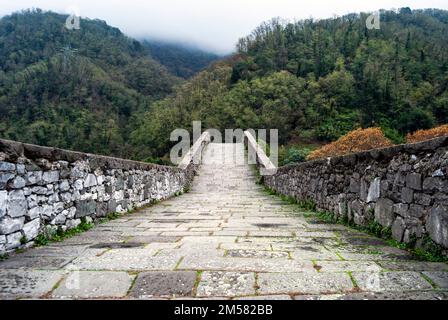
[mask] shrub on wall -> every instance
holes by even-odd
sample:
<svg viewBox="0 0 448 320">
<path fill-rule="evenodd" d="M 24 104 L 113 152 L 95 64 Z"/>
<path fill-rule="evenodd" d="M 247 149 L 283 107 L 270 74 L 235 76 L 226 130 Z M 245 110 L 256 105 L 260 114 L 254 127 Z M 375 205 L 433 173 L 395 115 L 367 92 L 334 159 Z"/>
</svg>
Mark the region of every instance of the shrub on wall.
<svg viewBox="0 0 448 320">
<path fill-rule="evenodd" d="M 406 139 L 407 143 L 415 143 L 420 142 L 431 139 L 444 136 L 448 136 L 448 124 L 446 124 L 441 126 L 434 128 L 426 130 L 420 130 L 406 136 Z"/>
<path fill-rule="evenodd" d="M 336 141 L 310 153 L 306 160 L 312 160 L 345 155 L 352 153 L 360 152 L 378 148 L 388 147 L 394 145 L 390 140 L 386 138 L 384 134 L 380 128 L 371 128 L 363 129 L 359 128 L 343 136 Z"/>
</svg>

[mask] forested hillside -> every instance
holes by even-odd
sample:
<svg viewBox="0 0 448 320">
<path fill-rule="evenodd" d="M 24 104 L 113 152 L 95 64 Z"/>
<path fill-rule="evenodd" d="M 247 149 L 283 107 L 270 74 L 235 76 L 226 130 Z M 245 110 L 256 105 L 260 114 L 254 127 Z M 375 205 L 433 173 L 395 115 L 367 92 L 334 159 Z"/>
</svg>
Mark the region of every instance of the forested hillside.
<svg viewBox="0 0 448 320">
<path fill-rule="evenodd" d="M 190 127 L 193 120 L 202 120 L 204 128 L 278 128 L 281 143 L 287 145 L 317 144 L 332 141 L 351 130 L 360 127 L 380 126 L 389 138 L 396 142 L 402 142 L 406 133 L 448 122 L 448 12 L 440 10 L 413 10 L 404 8 L 398 11 L 382 11 L 380 30 L 368 30 L 364 24 L 368 14 L 353 14 L 342 17 L 317 21 L 306 20 L 295 23 L 286 23 L 276 20 L 263 24 L 247 37 L 238 42 L 238 53 L 232 57 L 215 64 L 178 88 L 172 96 L 153 104 L 151 109 L 132 134 L 133 144 L 142 146 L 139 157 L 165 154 L 169 149 L 169 132 L 176 127 Z"/>
<path fill-rule="evenodd" d="M 189 78 L 209 66 L 212 62 L 217 60 L 220 58 L 218 55 L 184 45 L 180 44 L 150 40 L 146 40 L 142 43 L 148 50 L 153 59 L 154 59 L 164 66 L 174 75 L 184 78 Z"/>
<path fill-rule="evenodd" d="M 64 27 L 66 16 L 37 10 L 14 14 L 0 19 L 0 137 L 27 142 L 142 160 L 154 161 L 167 154 L 172 144 L 169 140 L 170 132 L 176 128 L 190 128 L 193 120 L 201 120 L 204 128 L 279 128 L 280 142 L 302 157 L 301 148 L 333 141 L 348 132 L 359 127 L 379 126 L 392 141 L 401 142 L 407 133 L 448 123 L 448 12 L 440 10 L 412 10 L 405 8 L 398 11 L 382 11 L 380 30 L 368 30 L 364 24 L 368 14 L 355 14 L 323 20 L 306 20 L 290 23 L 274 20 L 263 24 L 247 37 L 240 39 L 235 55 L 213 62 L 216 56 L 158 43 L 139 43 L 102 21 L 81 19 L 81 30 L 68 30 Z M 207 69 L 193 76 L 197 71 L 211 63 Z"/>
<path fill-rule="evenodd" d="M 15 14 L 0 19 L 0 137 L 16 140 L 89 152 L 126 157 L 133 157 L 134 153 L 129 143 L 130 124 L 131 118 L 142 112 L 148 110 L 150 103 L 171 93 L 173 86 L 180 83 L 180 79 L 172 75 L 161 65 L 150 57 L 147 51 L 138 41 L 128 38 L 117 29 L 109 26 L 104 21 L 81 19 L 81 30 L 69 30 L 64 27 L 67 16 L 35 10 Z"/>
</svg>

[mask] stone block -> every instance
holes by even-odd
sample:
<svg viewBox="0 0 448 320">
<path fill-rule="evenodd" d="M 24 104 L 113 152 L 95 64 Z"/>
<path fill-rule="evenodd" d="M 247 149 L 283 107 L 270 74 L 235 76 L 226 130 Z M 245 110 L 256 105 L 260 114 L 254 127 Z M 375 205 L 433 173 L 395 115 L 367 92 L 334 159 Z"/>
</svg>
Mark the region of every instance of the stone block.
<svg viewBox="0 0 448 320">
<path fill-rule="evenodd" d="M 16 232 L 22 229 L 24 224 L 25 218 L 23 217 L 19 218 L 15 218 L 5 217 L 1 219 L 0 220 L 0 234 L 6 235 L 9 234 Z"/>
<path fill-rule="evenodd" d="M 439 244 L 445 246 L 443 247 L 448 247 L 448 206 L 439 205 L 432 208 L 426 222 L 426 228 L 429 234 L 434 241 Z"/>
<path fill-rule="evenodd" d="M 93 174 L 88 174 L 84 182 L 84 187 L 87 188 L 92 187 L 97 185 L 97 179 L 95 175 Z"/>
<path fill-rule="evenodd" d="M 97 205 L 95 201 L 93 200 L 80 200 L 82 201 L 77 201 L 75 205 L 76 209 L 76 218 L 79 218 L 87 216 L 95 213 Z"/>
<path fill-rule="evenodd" d="M 397 217 L 394 222 L 392 226 L 392 237 L 399 242 L 403 241 L 403 237 L 405 229 L 405 224 L 404 220 L 400 217 Z"/>
<path fill-rule="evenodd" d="M 25 187 L 26 183 L 25 179 L 20 176 L 16 176 L 12 182 L 10 186 L 14 189 L 21 189 Z"/>
<path fill-rule="evenodd" d="M 414 191 L 412 189 L 405 187 L 404 186 L 401 190 L 401 199 L 403 203 L 408 203 L 408 204 L 413 202 L 414 195 Z"/>
<path fill-rule="evenodd" d="M 39 298 L 43 295 L 51 291 L 58 281 L 62 278 L 63 272 L 59 271 L 48 271 L 26 270 L 2 270 L 0 267 L 0 298 L 10 299 L 27 298 Z"/>
<path fill-rule="evenodd" d="M 255 277 L 253 273 L 235 272 L 203 272 L 197 291 L 197 296 L 201 297 L 218 296 L 235 297 L 233 296 L 255 295 Z"/>
<path fill-rule="evenodd" d="M 47 171 L 43 173 L 42 178 L 42 183 L 45 184 L 49 184 L 54 183 L 59 181 L 59 171 Z"/>
<path fill-rule="evenodd" d="M 0 162 L 0 171 L 15 171 L 16 169 L 16 168 L 15 164 L 7 162 L 1 161 Z"/>
<path fill-rule="evenodd" d="M 441 177 L 427 177 L 423 182 L 423 190 L 427 192 L 441 192 L 448 193 L 448 180 L 444 179 Z"/>
<path fill-rule="evenodd" d="M 126 296 L 129 289 L 135 276 L 124 272 L 92 271 L 76 271 L 69 274 L 53 293 L 51 297 L 58 298 L 84 299 L 107 298 L 121 298 Z"/>
<path fill-rule="evenodd" d="M 360 191 L 360 184 L 359 179 L 350 178 L 350 184 L 349 188 L 350 192 L 355 193 L 361 192 Z"/>
<path fill-rule="evenodd" d="M 406 175 L 406 187 L 410 188 L 414 190 L 421 190 L 422 188 L 422 175 L 420 174 L 415 173 L 411 173 Z"/>
<path fill-rule="evenodd" d="M 309 294 L 335 293 L 353 290 L 353 285 L 348 275 L 344 273 L 326 273 L 304 272 L 302 273 L 262 273 L 258 275 L 259 293 L 262 294 Z"/>
<path fill-rule="evenodd" d="M 21 232 L 16 232 L 6 236 L 6 245 L 5 245 L 7 250 L 12 250 L 20 247 L 21 245 L 21 241 L 23 236 Z"/>
<path fill-rule="evenodd" d="M 391 227 L 393 222 L 394 222 L 394 217 L 393 206 L 394 204 L 392 200 L 384 198 L 382 198 L 377 201 L 375 205 L 375 220 L 385 227 Z"/>
<path fill-rule="evenodd" d="M 8 192 L 4 190 L 0 191 L 0 219 L 6 215 L 7 211 L 7 204 Z"/>
<path fill-rule="evenodd" d="M 59 185 L 59 189 L 61 192 L 65 192 L 70 190 L 70 185 L 68 181 L 69 180 L 63 180 Z"/>
<path fill-rule="evenodd" d="M 402 217 L 406 217 L 410 215 L 408 214 L 409 206 L 408 204 L 407 204 L 400 203 L 398 204 L 394 204 L 393 207 L 393 212 Z"/>
<path fill-rule="evenodd" d="M 38 206 L 35 207 L 31 209 L 29 209 L 26 215 L 27 218 L 31 220 L 33 220 L 39 217 L 41 217 L 40 216 L 42 212 L 42 207 Z"/>
<path fill-rule="evenodd" d="M 411 204 L 409 208 L 408 215 L 411 218 L 417 218 L 419 219 L 423 217 L 425 211 L 423 206 L 419 205 Z"/>
<path fill-rule="evenodd" d="M 12 173 L 8 173 L 0 172 L 0 189 L 5 189 L 9 182 L 13 180 L 15 176 L 16 175 Z"/>
<path fill-rule="evenodd" d="M 380 196 L 380 189 L 381 179 L 379 178 L 375 178 L 370 185 L 367 197 L 367 202 L 375 202 Z"/>
<path fill-rule="evenodd" d="M 423 272 L 426 276 L 432 280 L 437 287 L 437 288 L 446 290 L 447 288 L 448 290 L 448 272 L 436 271 L 430 272 L 432 271 L 426 271 L 428 272 Z"/>
<path fill-rule="evenodd" d="M 23 231 L 24 235 L 28 241 L 30 241 L 34 239 L 38 236 L 40 228 L 40 219 L 36 219 L 32 221 L 25 224 L 23 228 Z"/>
<path fill-rule="evenodd" d="M 398 292 L 420 290 L 431 290 L 432 287 L 421 275 L 416 272 L 385 272 L 381 273 L 369 272 L 362 273 L 354 272 L 353 276 L 361 289 L 365 291 L 383 292 L 384 291 L 394 291 Z"/>
<path fill-rule="evenodd" d="M 197 276 L 196 272 L 186 271 L 171 271 L 159 272 L 148 272 L 140 273 L 130 293 L 130 297 L 141 299 L 159 297 L 181 297 L 192 296 Z"/>
</svg>

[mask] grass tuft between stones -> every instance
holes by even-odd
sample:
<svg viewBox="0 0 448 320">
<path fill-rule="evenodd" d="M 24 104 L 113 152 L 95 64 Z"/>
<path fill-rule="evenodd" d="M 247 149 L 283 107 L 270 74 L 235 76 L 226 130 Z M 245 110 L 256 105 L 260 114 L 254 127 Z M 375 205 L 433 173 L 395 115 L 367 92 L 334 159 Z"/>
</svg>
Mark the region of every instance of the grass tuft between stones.
<svg viewBox="0 0 448 320">
<path fill-rule="evenodd" d="M 52 242 L 60 242 L 66 239 L 89 230 L 94 227 L 94 223 L 88 223 L 85 217 L 83 217 L 80 224 L 75 228 L 64 231 L 60 227 L 54 232 L 46 232 L 39 235 L 35 240 L 36 246 L 44 246 Z"/>
</svg>

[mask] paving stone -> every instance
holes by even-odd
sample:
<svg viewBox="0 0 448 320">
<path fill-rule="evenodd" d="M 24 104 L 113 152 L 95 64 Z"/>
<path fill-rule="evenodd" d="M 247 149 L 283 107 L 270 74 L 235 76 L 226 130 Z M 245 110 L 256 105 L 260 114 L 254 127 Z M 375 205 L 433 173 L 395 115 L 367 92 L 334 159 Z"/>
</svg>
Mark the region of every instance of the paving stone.
<svg viewBox="0 0 448 320">
<path fill-rule="evenodd" d="M 80 255 L 89 250 L 87 245 L 73 246 L 67 245 L 61 246 L 63 245 L 47 245 L 49 246 L 38 247 L 31 249 L 17 255 L 19 257 L 62 257 L 60 258 L 76 257 Z M 98 250 L 90 249 L 96 254 L 105 250 Z"/>
<path fill-rule="evenodd" d="M 353 285 L 349 276 L 344 273 L 337 274 L 331 273 L 304 272 L 300 273 L 260 273 L 258 276 L 259 294 L 287 294 L 324 293 L 348 291 L 353 289 Z"/>
<path fill-rule="evenodd" d="M 291 252 L 291 256 L 293 259 L 302 260 L 319 260 L 323 261 L 332 260 L 337 261 L 341 260 L 339 256 L 335 253 L 327 250 L 323 247 L 321 248 L 314 246 L 303 246 L 299 248 L 294 248 L 294 251 Z"/>
<path fill-rule="evenodd" d="M 35 269 L 56 270 L 62 268 L 73 260 L 73 257 L 59 257 L 37 256 L 30 257 L 28 256 L 22 256 L 18 255 L 1 262 L 0 263 L 0 269 Z"/>
<path fill-rule="evenodd" d="M 271 251 L 249 250 L 227 250 L 226 256 L 229 257 L 251 258 L 289 258 L 289 256 L 288 252 L 275 251 Z"/>
<path fill-rule="evenodd" d="M 178 258 L 166 257 L 158 257 L 153 255 L 157 252 L 155 250 L 137 249 L 121 249 L 119 250 L 111 250 L 106 252 L 100 256 L 88 257 L 79 257 L 65 267 L 65 269 L 72 270 L 119 270 L 134 271 L 157 270 L 173 270 L 178 262 Z"/>
<path fill-rule="evenodd" d="M 172 243 L 177 242 L 182 238 L 178 237 L 174 237 L 158 236 L 138 236 L 134 237 L 131 237 L 128 241 L 145 243 L 149 244 L 150 243 Z"/>
<path fill-rule="evenodd" d="M 26 270 L 6 270 L 0 269 L 0 299 L 10 299 L 27 298 L 40 297 L 50 292 L 53 288 L 63 276 L 63 272 L 59 271 Z"/>
<path fill-rule="evenodd" d="M 432 271 L 434 272 L 428 271 L 422 273 L 425 275 L 432 280 L 432 282 L 438 287 L 436 288 L 448 289 L 448 272 Z"/>
<path fill-rule="evenodd" d="M 218 236 L 220 237 L 214 236 L 196 236 L 198 237 L 190 236 L 184 236 L 180 241 L 180 242 L 185 243 L 200 243 L 198 244 L 214 242 L 215 243 L 235 243 L 237 238 L 238 237 L 232 236 Z"/>
<path fill-rule="evenodd" d="M 183 297 L 192 295 L 193 290 L 197 277 L 197 272 L 187 272 L 177 271 L 175 272 L 147 272 L 139 274 L 135 283 L 129 294 L 130 297 L 143 299 L 155 297 Z"/>
<path fill-rule="evenodd" d="M 220 157 L 232 154 L 239 158 L 244 156 L 244 146 L 210 144 L 204 151 L 204 160 L 188 194 L 173 198 L 131 215 L 102 224 L 91 230 L 60 243 L 28 250 L 22 254 L 14 254 L 6 261 L 0 263 L 0 284 L 5 274 L 8 285 L 0 286 L 0 296 L 29 298 L 38 298 L 49 292 L 59 278 L 50 270 L 59 269 L 69 275 L 79 273 L 84 284 L 77 289 L 63 287 L 64 281 L 53 293 L 53 298 L 123 298 L 136 272 L 140 273 L 129 299 L 164 299 L 180 297 L 186 299 L 290 299 L 293 294 L 299 299 L 407 299 L 448 299 L 446 289 L 446 265 L 415 261 L 408 252 L 389 246 L 384 241 L 341 225 L 329 224 L 314 218 L 305 218 L 303 211 L 264 193 L 262 187 L 255 184 L 256 177 L 248 166 L 220 161 Z M 348 271 L 352 271 L 354 278 L 361 288 L 371 287 L 372 280 L 379 279 L 379 292 L 355 292 Z M 7 232 L 8 237 L 0 238 L 0 250 L 4 250 L 7 239 L 17 246 L 22 235 L 17 231 Z M 32 221 L 35 217 L 17 210 L 19 224 Z M 21 281 L 13 293 L 12 274 Z M 199 271 L 203 272 L 198 288 L 193 289 Z M 27 281 L 28 274 L 20 273 L 29 269 L 34 282 Z M 2 220 L 11 213 L 0 210 Z M 383 221 L 389 224 L 389 212 L 385 213 Z M 4 191 L 0 196 L 0 204 L 6 201 Z M 256 284 L 255 273 L 260 273 Z M 432 288 L 431 283 L 438 285 L 437 289 Z M 40 182 L 44 177 L 35 178 Z"/>
<path fill-rule="evenodd" d="M 348 238 L 343 238 L 343 241 L 348 243 L 349 244 L 354 245 L 358 245 L 377 246 L 383 246 L 387 243 L 383 240 L 378 238 L 368 237 L 346 237 Z"/>
<path fill-rule="evenodd" d="M 193 259 L 187 256 L 181 262 L 178 267 L 181 270 L 222 270 L 231 271 L 236 270 L 258 272 L 289 272 L 294 271 L 299 272 L 309 270 L 307 271 L 313 270 L 311 261 L 300 261 L 285 259 L 266 259 L 244 258 L 215 258 L 207 260 L 198 261 L 197 259 Z"/>
<path fill-rule="evenodd" d="M 372 291 L 376 292 L 389 291 L 414 291 L 431 290 L 432 286 L 420 274 L 416 272 L 353 272 L 352 274 L 360 289 L 364 291 Z"/>
<path fill-rule="evenodd" d="M 293 233 L 289 231 L 250 231 L 249 234 L 250 237 L 292 237 Z"/>
<path fill-rule="evenodd" d="M 213 232 L 213 236 L 247 236 L 249 232 L 250 231 L 235 231 L 237 230 L 232 231 L 220 230 L 221 231 L 217 231 Z"/>
<path fill-rule="evenodd" d="M 298 230 L 296 232 L 296 236 L 301 239 L 304 238 L 336 238 L 336 234 L 333 232 L 314 231 Z"/>
<path fill-rule="evenodd" d="M 385 269 L 393 271 L 448 271 L 448 264 L 444 263 L 429 262 L 419 261 L 404 261 L 406 262 L 398 261 L 379 261 L 378 263 Z"/>
<path fill-rule="evenodd" d="M 161 235 L 164 236 L 180 237 L 193 236 L 201 237 L 204 236 L 209 236 L 211 232 L 202 231 L 202 232 L 183 231 L 177 231 L 175 232 L 162 232 Z"/>
<path fill-rule="evenodd" d="M 197 296 L 201 297 L 216 296 L 225 296 L 229 297 L 249 295 L 255 295 L 255 275 L 252 273 L 230 272 L 203 272 L 199 285 L 197 289 Z"/>
<path fill-rule="evenodd" d="M 222 243 L 221 245 L 220 243 L 220 248 L 226 250 L 263 250 L 268 251 L 272 249 L 270 244 L 256 243 Z"/>
<path fill-rule="evenodd" d="M 357 271 L 361 271 L 376 270 L 380 271 L 381 269 L 375 262 L 367 261 L 325 261 L 319 260 L 315 262 L 317 266 L 316 269 L 322 272 L 340 272 Z"/>
<path fill-rule="evenodd" d="M 174 249 L 163 249 L 158 252 L 156 256 L 159 257 L 169 258 L 178 260 L 183 257 L 187 257 L 190 259 L 194 259 L 198 261 L 206 261 L 212 258 L 217 258 L 224 257 L 225 250 L 207 247 L 189 247 L 184 246 Z"/>
<path fill-rule="evenodd" d="M 76 271 L 70 273 L 59 285 L 52 294 L 52 297 L 61 299 L 70 298 L 91 298 L 120 298 L 126 296 L 129 289 L 135 276 L 124 272 L 91 271 Z"/>
<path fill-rule="evenodd" d="M 353 261 L 379 261 L 390 260 L 394 261 L 399 260 L 404 260 L 409 261 L 412 257 L 411 255 L 407 254 L 400 255 L 392 254 L 377 253 L 373 254 L 363 253 L 358 253 L 338 252 L 338 253 L 344 260 Z"/>
</svg>

